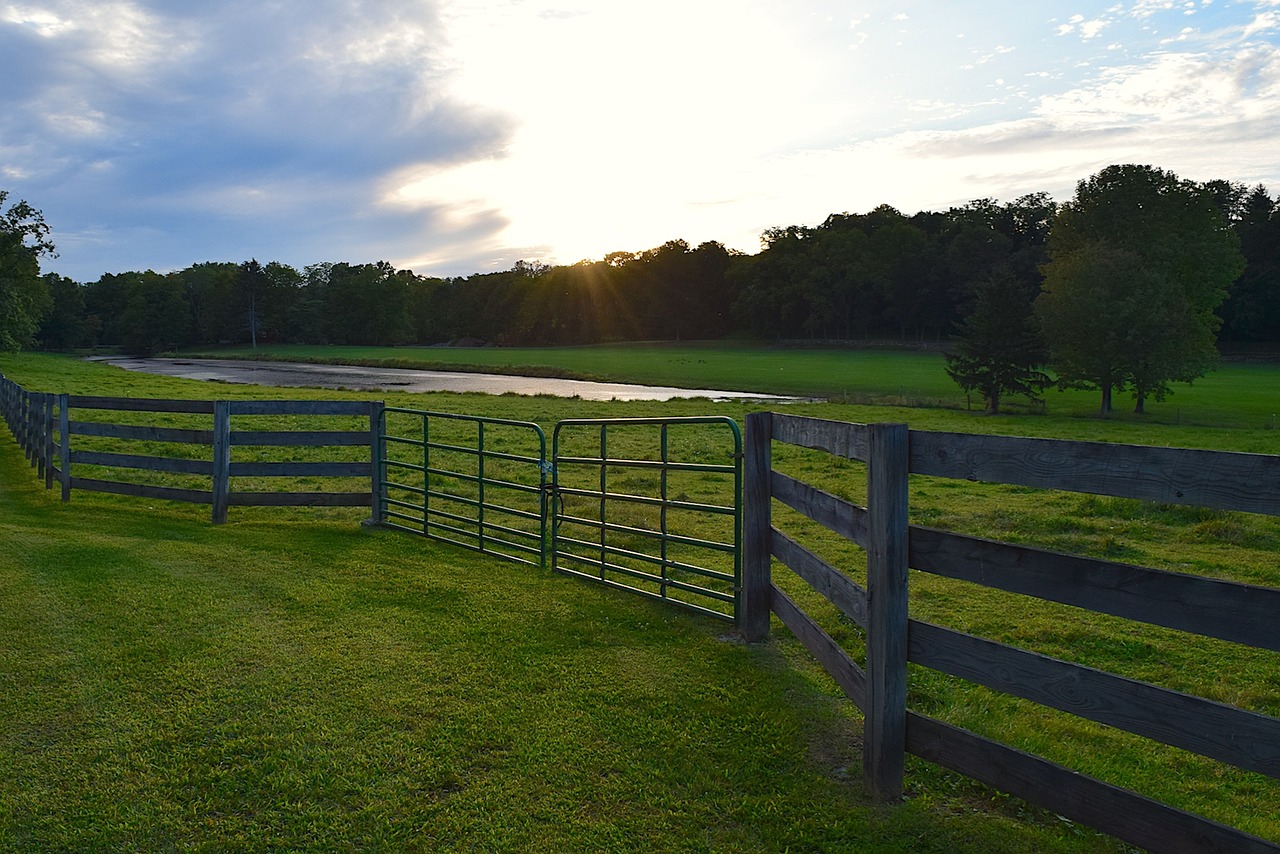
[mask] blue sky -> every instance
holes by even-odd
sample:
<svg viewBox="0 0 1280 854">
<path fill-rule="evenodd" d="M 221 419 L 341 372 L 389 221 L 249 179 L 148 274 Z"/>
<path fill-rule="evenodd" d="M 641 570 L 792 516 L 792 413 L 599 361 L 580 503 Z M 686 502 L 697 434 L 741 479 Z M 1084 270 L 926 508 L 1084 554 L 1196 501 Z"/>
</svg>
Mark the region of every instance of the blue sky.
<svg viewBox="0 0 1280 854">
<path fill-rule="evenodd" d="M 1109 3 L 718 0 L 205 0 L 0 0 L 0 186 L 44 211 L 61 254 L 45 267 L 83 281 L 130 269 L 171 270 L 202 261 L 388 261 L 424 274 L 461 275 L 509 267 L 518 259 L 563 263 L 652 247 L 675 237 L 756 252 L 766 227 L 820 222 L 831 212 L 861 212 L 885 202 L 909 213 L 990 197 L 1005 201 L 1035 190 L 1068 199 L 1077 181 L 1112 163 L 1149 163 L 1197 180 L 1223 178 L 1280 189 L 1280 0 L 1125 0 Z"/>
</svg>

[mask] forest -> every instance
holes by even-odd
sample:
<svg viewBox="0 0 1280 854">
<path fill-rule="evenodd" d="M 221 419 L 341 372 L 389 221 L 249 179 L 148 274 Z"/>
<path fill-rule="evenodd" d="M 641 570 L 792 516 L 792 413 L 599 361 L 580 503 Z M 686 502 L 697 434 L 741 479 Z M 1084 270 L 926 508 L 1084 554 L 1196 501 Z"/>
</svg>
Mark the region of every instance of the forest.
<svg viewBox="0 0 1280 854">
<path fill-rule="evenodd" d="M 500 345 L 562 345 L 638 340 L 699 340 L 735 336 L 767 341 L 900 340 L 947 343 L 973 307 L 980 285 L 996 276 L 1016 282 L 1019 298 L 1034 302 L 1043 282 L 1050 234 L 1062 206 L 1041 192 L 1006 203 L 983 198 L 942 212 L 923 211 L 908 216 L 885 204 L 863 214 L 834 213 L 818 226 L 794 225 L 766 230 L 758 254 L 737 253 L 714 241 L 695 246 L 677 238 L 654 248 L 561 266 L 522 260 L 506 271 L 451 278 L 422 276 L 386 263 L 321 262 L 299 269 L 275 261 L 205 262 L 172 272 L 141 271 L 106 274 L 92 282 L 76 282 L 53 273 L 43 274 L 44 301 L 31 343 L 48 351 L 112 346 L 143 356 L 189 346 L 281 342 L 318 344 L 423 345 L 462 341 Z M 1280 341 L 1280 203 L 1263 188 L 1218 180 L 1196 186 L 1211 195 L 1246 262 L 1216 309 L 1219 342 L 1229 345 Z"/>
</svg>

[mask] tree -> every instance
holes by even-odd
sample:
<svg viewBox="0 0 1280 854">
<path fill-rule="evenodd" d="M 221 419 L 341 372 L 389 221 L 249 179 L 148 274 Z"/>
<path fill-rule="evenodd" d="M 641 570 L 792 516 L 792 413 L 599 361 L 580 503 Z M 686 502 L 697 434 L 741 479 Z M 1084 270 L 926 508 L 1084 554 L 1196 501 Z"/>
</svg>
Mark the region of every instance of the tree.
<svg viewBox="0 0 1280 854">
<path fill-rule="evenodd" d="M 179 279 L 148 271 L 121 274 L 125 296 L 125 308 L 120 318 L 121 344 L 129 354 L 149 356 L 176 348 L 190 341 L 191 314 L 182 283 Z"/>
<path fill-rule="evenodd" d="M 976 286 L 974 307 L 961 323 L 955 351 L 946 355 L 946 373 L 967 392 L 977 391 L 982 395 L 988 414 L 999 414 L 1001 400 L 1004 395 L 1024 395 L 1034 401 L 1053 380 L 1041 370 L 1048 359 L 1048 351 L 1040 335 L 1028 289 L 1008 270 L 999 270 Z"/>
<path fill-rule="evenodd" d="M 1247 260 L 1247 267 L 1233 285 L 1221 312 L 1224 323 L 1223 337 L 1232 341 L 1280 341 L 1280 204 L 1273 200 L 1264 186 L 1258 185 L 1247 194 L 1234 228 L 1240 238 L 1241 250 Z"/>
<path fill-rule="evenodd" d="M 1074 252 L 1056 258 L 1035 305 L 1036 314 L 1050 348 L 1050 360 L 1062 387 L 1097 388 L 1101 393 L 1101 413 L 1112 411 L 1113 392 L 1124 390 L 1129 383 L 1126 368 L 1129 356 L 1128 345 L 1146 312 L 1145 299 L 1162 289 L 1159 279 L 1138 254 L 1108 243 L 1098 243 L 1088 252 Z"/>
<path fill-rule="evenodd" d="M 41 324 L 37 338 L 42 350 L 68 350 L 85 346 L 90 343 L 92 334 L 86 319 L 85 295 L 82 286 L 67 277 L 54 273 L 48 273 L 43 277 L 50 294 L 52 307 Z"/>
<path fill-rule="evenodd" d="M 55 248 L 49 237 L 50 230 L 41 213 L 25 201 L 14 203 L 4 212 L 3 206 L 8 197 L 8 191 L 0 190 L 0 351 L 14 352 L 31 343 L 44 317 L 53 307 L 47 283 L 40 276 L 39 260 L 42 255 L 56 257 Z"/>
<path fill-rule="evenodd" d="M 194 264 L 171 275 L 179 284 L 190 307 L 194 342 L 200 344 L 228 343 L 240 340 L 243 328 L 234 297 L 236 280 L 240 266 L 230 262 L 205 262 Z"/>
<path fill-rule="evenodd" d="M 1113 391 L 1131 388 L 1141 413 L 1147 398 L 1164 399 L 1171 381 L 1190 382 L 1208 370 L 1217 358 L 1216 333 L 1220 323 L 1214 312 L 1244 265 L 1237 238 L 1228 226 L 1213 190 L 1151 166 L 1110 166 L 1078 185 L 1074 198 L 1059 210 L 1050 232 L 1044 282 L 1035 308 L 1061 385 L 1100 389 L 1102 413 L 1111 412 Z"/>
<path fill-rule="evenodd" d="M 260 304 L 267 282 L 267 277 L 262 267 L 256 259 L 252 259 L 239 265 L 234 281 L 235 290 L 244 308 L 243 317 L 245 326 L 248 331 L 252 348 L 256 349 L 259 331 L 261 327 Z"/>
<path fill-rule="evenodd" d="M 412 320 L 406 310 L 408 283 L 414 276 L 411 271 L 398 271 L 386 261 L 373 264 L 352 265 L 344 263 L 333 264 L 326 270 L 324 292 L 328 342 L 338 344 L 367 344 L 381 346 L 403 344 L 412 337 Z"/>
</svg>

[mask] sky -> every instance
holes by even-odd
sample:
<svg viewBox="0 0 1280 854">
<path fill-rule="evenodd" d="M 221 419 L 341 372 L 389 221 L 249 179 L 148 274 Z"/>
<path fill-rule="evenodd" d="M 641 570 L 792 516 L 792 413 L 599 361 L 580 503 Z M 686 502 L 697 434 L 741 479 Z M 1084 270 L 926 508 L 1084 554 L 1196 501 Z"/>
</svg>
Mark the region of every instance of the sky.
<svg viewBox="0 0 1280 854">
<path fill-rule="evenodd" d="M 60 254 L 43 267 L 83 282 L 125 270 L 174 270 L 204 261 L 389 262 L 425 275 L 453 276 L 508 269 L 519 259 L 564 265 L 682 239 L 756 253 L 768 227 L 820 224 L 831 212 L 864 212 L 886 203 L 908 214 L 1041 191 L 1068 200 L 1077 182 L 1114 163 L 1148 163 L 1193 180 L 1228 179 L 1280 191 L 1280 0 L 1123 0 L 1111 3 L 1026 0 L 644 0 L 0 0 L 0 188 L 42 210 Z"/>
</svg>

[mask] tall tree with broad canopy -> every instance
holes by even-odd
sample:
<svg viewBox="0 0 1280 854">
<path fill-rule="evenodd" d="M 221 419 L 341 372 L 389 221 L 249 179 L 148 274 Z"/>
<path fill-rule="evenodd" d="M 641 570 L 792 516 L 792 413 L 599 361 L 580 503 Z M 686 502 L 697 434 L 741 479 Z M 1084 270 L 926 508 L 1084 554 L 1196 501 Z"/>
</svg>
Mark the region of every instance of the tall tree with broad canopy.
<svg viewBox="0 0 1280 854">
<path fill-rule="evenodd" d="M 41 278 L 39 260 L 42 255 L 56 257 L 54 245 L 50 239 L 50 230 L 41 213 L 25 201 L 17 201 L 4 210 L 4 205 L 9 195 L 8 191 L 0 190 L 0 351 L 14 352 L 31 343 L 44 318 L 52 308 L 52 300 L 47 283 Z"/>
<path fill-rule="evenodd" d="M 1228 224 L 1212 190 L 1148 165 L 1111 166 L 1078 184 L 1074 198 L 1060 209 L 1050 231 L 1043 286 L 1035 307 L 1060 385 L 1101 390 L 1101 412 L 1111 412 L 1113 392 L 1130 388 L 1136 400 L 1135 411 L 1143 413 L 1148 396 L 1162 401 L 1172 381 L 1190 382 L 1206 373 L 1217 359 L 1216 335 L 1220 322 L 1214 312 L 1245 265 L 1238 239 Z"/>
</svg>

